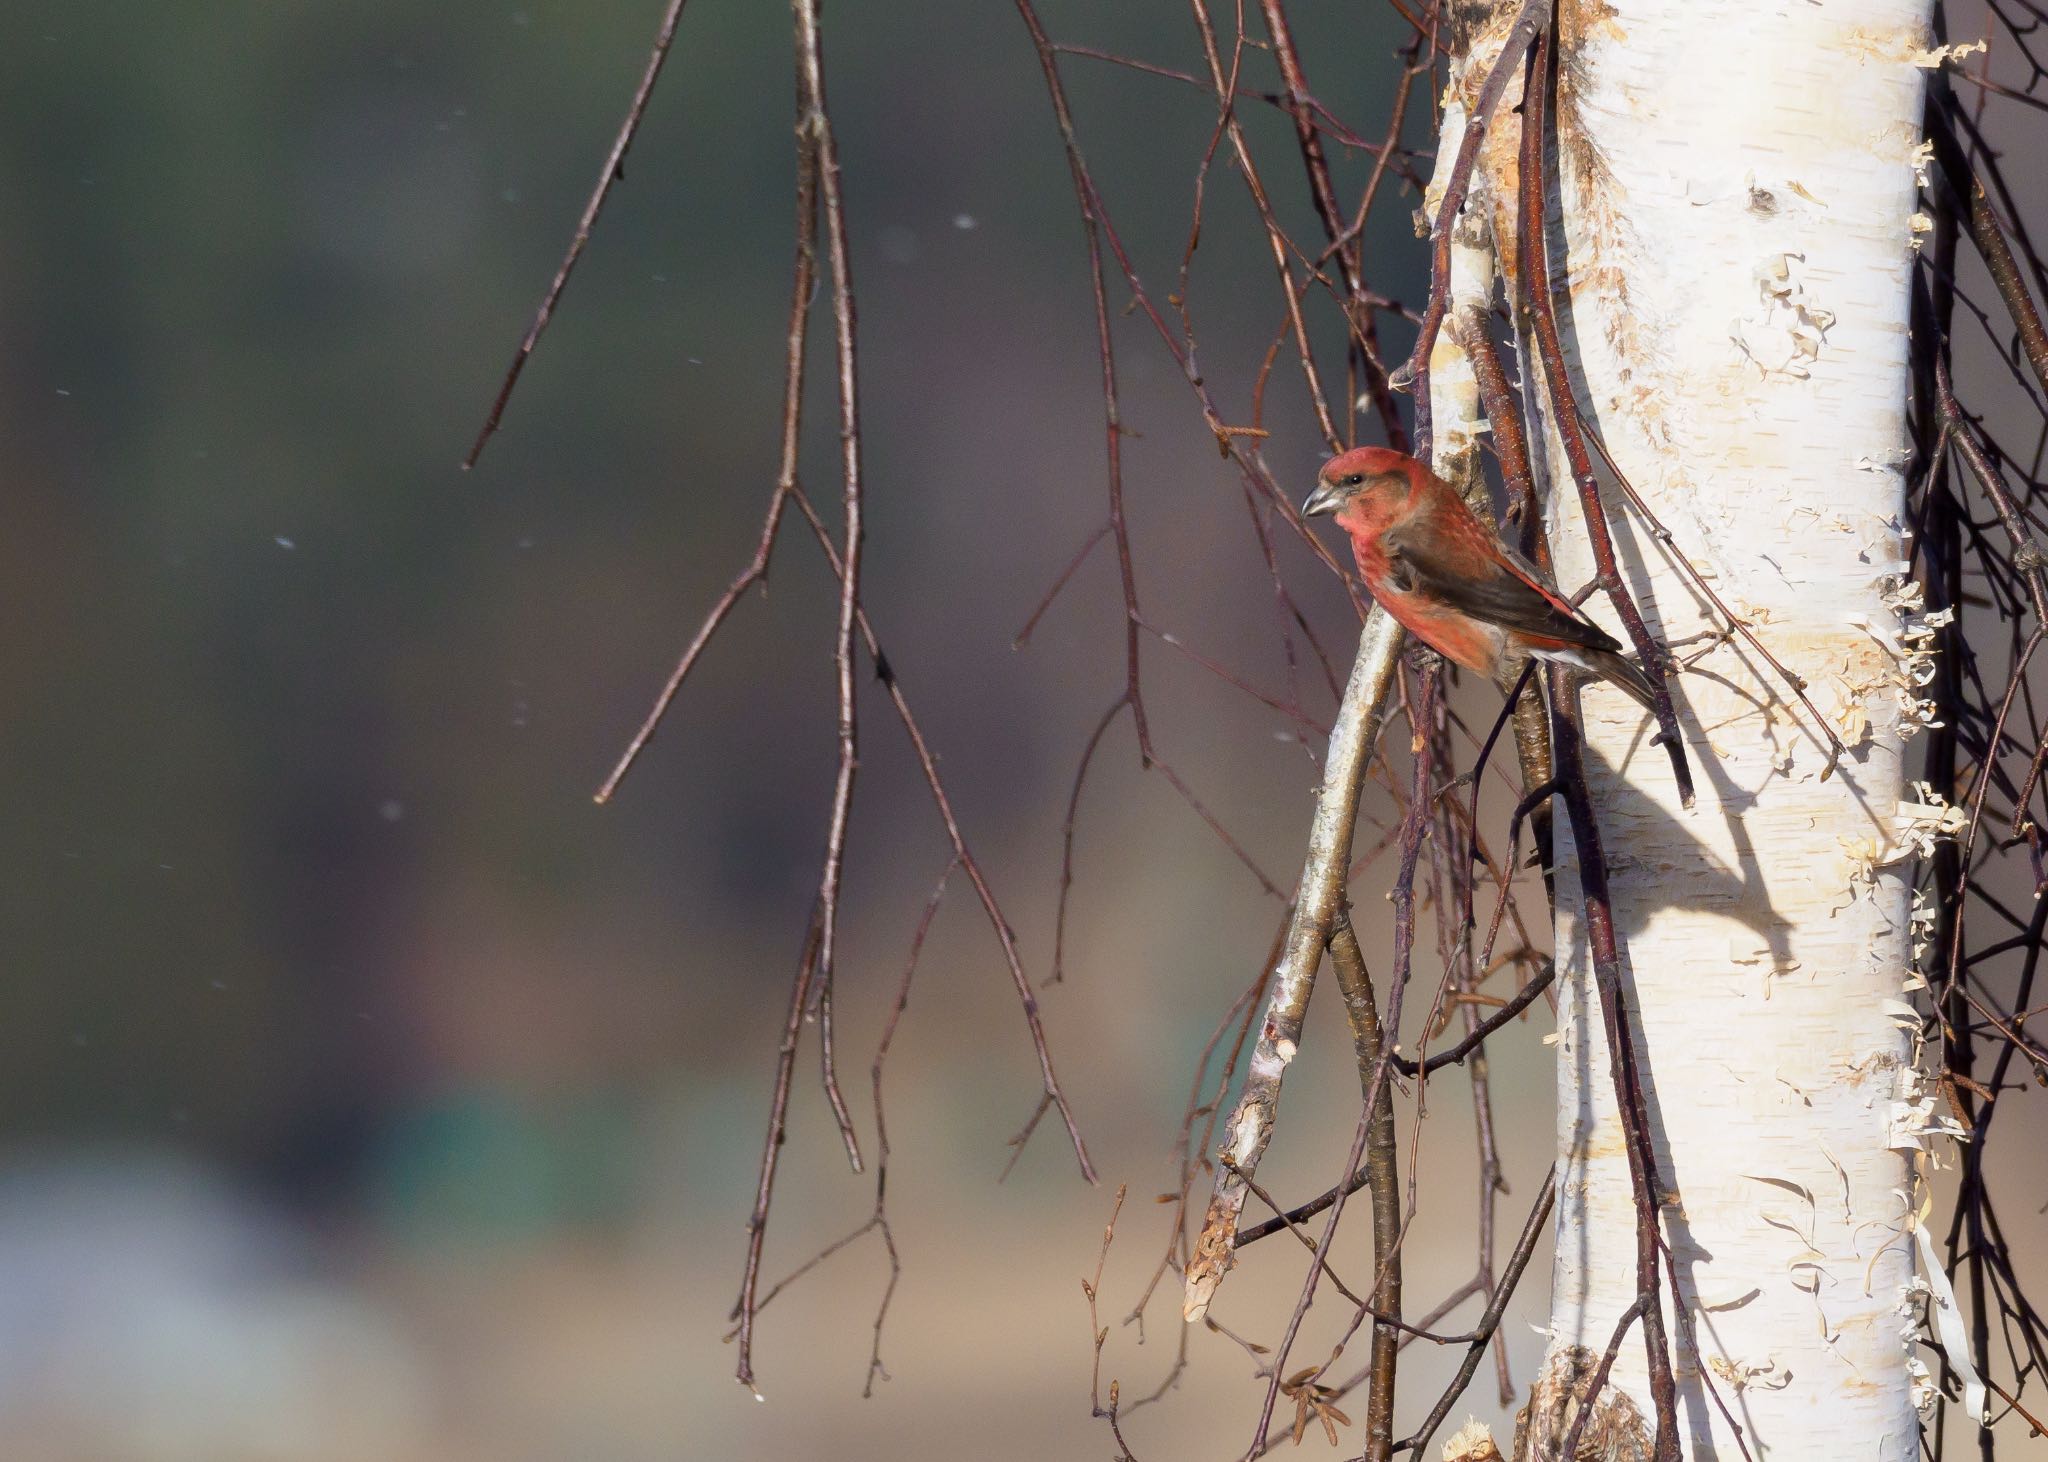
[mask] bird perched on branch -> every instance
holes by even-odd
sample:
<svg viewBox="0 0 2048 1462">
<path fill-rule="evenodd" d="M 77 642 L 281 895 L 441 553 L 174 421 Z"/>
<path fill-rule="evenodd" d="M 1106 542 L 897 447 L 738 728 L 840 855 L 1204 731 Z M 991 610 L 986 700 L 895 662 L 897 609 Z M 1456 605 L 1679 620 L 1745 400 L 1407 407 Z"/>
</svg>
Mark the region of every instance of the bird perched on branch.
<svg viewBox="0 0 2048 1462">
<path fill-rule="evenodd" d="M 1496 679 L 1524 654 L 1562 662 L 1615 684 L 1647 709 L 1654 709 L 1654 688 L 1639 668 L 1621 655 L 1618 641 L 1579 612 L 1536 567 L 1506 546 L 1449 485 L 1418 460 L 1387 448 L 1363 447 L 1346 452 L 1323 464 L 1316 489 L 1302 505 L 1304 517 L 1330 513 L 1350 537 L 1358 566 L 1375 600 L 1416 637 L 1457 664 Z"/>
</svg>

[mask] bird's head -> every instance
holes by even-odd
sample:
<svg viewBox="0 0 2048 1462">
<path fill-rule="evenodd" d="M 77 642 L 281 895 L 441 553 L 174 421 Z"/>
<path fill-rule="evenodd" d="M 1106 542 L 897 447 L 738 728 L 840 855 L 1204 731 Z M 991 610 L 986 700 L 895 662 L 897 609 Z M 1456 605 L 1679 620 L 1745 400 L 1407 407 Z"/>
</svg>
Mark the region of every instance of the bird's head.
<svg viewBox="0 0 2048 1462">
<path fill-rule="evenodd" d="M 1371 517 L 1387 513 L 1408 497 L 1412 484 L 1411 471 L 1416 465 L 1410 457 L 1386 447 L 1357 447 L 1325 462 L 1319 472 L 1317 486 L 1300 508 L 1304 517 L 1336 513 L 1340 520 L 1355 515 L 1347 511 L 1355 505 L 1365 507 Z"/>
</svg>

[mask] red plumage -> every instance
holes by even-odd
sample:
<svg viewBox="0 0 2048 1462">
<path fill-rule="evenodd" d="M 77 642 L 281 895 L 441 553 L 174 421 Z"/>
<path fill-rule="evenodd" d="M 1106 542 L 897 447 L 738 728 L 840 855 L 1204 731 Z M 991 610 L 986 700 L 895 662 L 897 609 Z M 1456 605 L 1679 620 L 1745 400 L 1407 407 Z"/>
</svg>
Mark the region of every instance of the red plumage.
<svg viewBox="0 0 2048 1462">
<path fill-rule="evenodd" d="M 1563 661 L 1616 684 L 1646 708 L 1653 707 L 1653 688 L 1638 668 L 1621 656 L 1619 642 L 1573 607 L 1536 567 L 1511 550 L 1453 489 L 1418 460 L 1385 448 L 1366 446 L 1327 461 L 1303 514 L 1331 513 L 1350 538 L 1359 568 L 1376 602 L 1419 639 L 1455 663 L 1497 680 L 1527 655 Z"/>
</svg>

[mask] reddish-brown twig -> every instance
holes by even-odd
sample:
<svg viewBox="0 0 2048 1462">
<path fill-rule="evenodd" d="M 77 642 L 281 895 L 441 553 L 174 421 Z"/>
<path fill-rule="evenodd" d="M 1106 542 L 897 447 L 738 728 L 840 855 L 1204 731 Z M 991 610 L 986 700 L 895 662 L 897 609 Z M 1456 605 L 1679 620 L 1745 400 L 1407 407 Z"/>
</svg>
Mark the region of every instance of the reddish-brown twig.
<svg viewBox="0 0 2048 1462">
<path fill-rule="evenodd" d="M 1376 323 L 1365 280 L 1362 255 L 1355 233 L 1348 236 L 1322 140 L 1322 131 L 1283 0 L 1260 0 L 1260 7 L 1287 92 L 1286 105 L 1292 119 L 1313 202 L 1344 286 L 1346 313 L 1355 341 L 1367 391 L 1389 445 L 1405 450 L 1407 439 L 1379 352 Z M 1393 124 L 1387 142 L 1374 151 L 1382 167 L 1394 148 L 1406 101 L 1405 90 L 1395 99 Z"/>
<path fill-rule="evenodd" d="M 517 382 L 548 323 L 581 256 L 613 186 L 624 178 L 623 163 L 643 118 L 657 80 L 666 62 L 686 0 L 669 0 L 639 84 L 556 273 L 509 366 L 486 419 L 462 465 L 464 471 L 474 467 L 491 436 L 499 429 L 504 411 Z"/>
<path fill-rule="evenodd" d="M 759 1310 L 758 1287 L 768 1219 L 781 1152 L 787 1128 L 787 1115 L 792 1076 L 802 1021 L 817 969 L 818 921 L 814 911 L 792 988 L 777 1055 L 768 1126 L 759 1167 L 755 1197 L 747 1224 L 748 1241 L 739 1298 L 735 1308 L 738 1350 L 737 1379 L 753 1389 L 752 1345 L 755 1321 Z"/>
<path fill-rule="evenodd" d="M 881 1339 L 888 1312 L 901 1276 L 901 1261 L 886 1208 L 888 1172 L 891 1149 L 888 1137 L 882 1089 L 883 1069 L 908 1002 L 918 960 L 950 877 L 960 866 L 957 856 L 947 865 L 926 902 L 915 931 L 896 998 L 879 1039 L 871 1068 L 871 1083 L 877 1142 L 874 1206 L 868 1218 L 855 1229 L 823 1247 L 761 1295 L 752 1308 L 755 1315 L 766 1309 L 782 1292 L 870 1232 L 880 1232 L 890 1273 L 872 1323 L 872 1339 L 863 1396 L 871 1396 L 876 1379 L 890 1379 L 880 1357 Z M 736 1304 L 733 1317 L 737 1322 L 745 1312 Z M 740 1329 L 736 1323 L 727 1341 L 737 1338 Z"/>
<path fill-rule="evenodd" d="M 1073 880 L 1075 828 L 1084 784 L 1098 747 L 1116 717 L 1130 705 L 1128 692 L 1118 696 L 1098 722 L 1084 746 L 1070 791 L 1063 824 L 1061 865 L 1055 916 L 1055 934 L 1052 967 L 1047 983 L 1057 983 L 1063 980 L 1066 921 L 1069 896 Z"/>
<path fill-rule="evenodd" d="M 1578 490 L 1589 543 L 1598 573 L 1598 582 L 1624 626 L 1654 692 L 1656 716 L 1682 804 L 1690 808 L 1696 802 L 1689 766 L 1667 686 L 1668 654 L 1650 634 L 1619 570 L 1597 480 L 1594 474 L 1561 340 L 1547 260 L 1545 147 L 1547 99 L 1555 83 L 1551 37 L 1546 31 L 1535 49 L 1525 82 L 1517 247 L 1524 298 L 1533 326 L 1553 409 L 1553 418 Z"/>
<path fill-rule="evenodd" d="M 1108 1327 L 1099 1325 L 1097 1304 L 1107 1255 L 1114 1239 L 1116 1225 L 1127 1191 L 1126 1185 L 1119 1184 L 1114 1197 L 1111 1214 L 1106 1223 L 1093 1278 L 1081 1281 L 1088 1308 L 1093 1354 L 1090 1397 L 1092 1414 L 1098 1418 L 1108 1415 L 1100 1400 L 1100 1375 L 1102 1354 L 1108 1334 Z"/>
<path fill-rule="evenodd" d="M 1391 1085 L 1381 1071 L 1395 1044 L 1390 1032 L 1381 1026 L 1369 973 L 1355 933 L 1347 916 L 1333 928 L 1328 948 L 1353 1037 L 1354 1055 L 1369 1123 L 1363 1168 L 1371 1182 L 1375 1273 L 1370 1310 L 1374 1320 L 1371 1347 L 1373 1383 L 1368 1397 L 1365 1422 L 1367 1462 L 1389 1462 L 1391 1448 L 1402 1298 L 1402 1273 L 1398 1245 L 1401 1219 L 1397 1187 L 1396 1144 Z M 1349 1295 L 1362 1311 L 1368 1307 Z M 1390 1013 L 1399 1007 L 1390 1001 Z"/>
<path fill-rule="evenodd" d="M 842 477 L 843 541 L 838 567 L 839 609 L 834 655 L 838 698 L 838 760 L 819 896 L 820 918 L 819 977 L 822 1001 L 828 1003 L 834 978 L 846 841 L 859 759 L 854 655 L 864 533 L 864 504 L 855 303 L 839 161 L 827 105 L 818 0 L 794 0 L 799 104 L 798 132 L 809 140 L 817 176 L 817 194 L 830 264 Z M 862 1165 L 842 1100 L 837 1098 L 829 1046 L 824 1048 L 825 1078 L 855 1172 Z"/>
<path fill-rule="evenodd" d="M 1407 1451 L 1418 1460 L 1423 1457 L 1432 1438 L 1471 1381 L 1540 1240 L 1548 1230 L 1547 1222 L 1555 1199 L 1555 1170 L 1547 1167 L 1539 1194 L 1470 1343 L 1457 1373 L 1414 1435 L 1395 1444 L 1396 1451 Z"/>
<path fill-rule="evenodd" d="M 1584 930 L 1602 1014 L 1611 1069 L 1637 1211 L 1636 1279 L 1645 1338 L 1649 1382 L 1656 1419 L 1656 1462 L 1676 1462 L 1680 1445 L 1677 1431 L 1676 1388 L 1659 1296 L 1663 1189 L 1627 1003 L 1601 836 L 1594 818 L 1585 775 L 1576 693 L 1570 672 L 1547 666 L 1548 689 L 1553 710 L 1553 754 L 1577 852 Z M 1591 1408 L 1594 1392 L 1581 1405 Z"/>
<path fill-rule="evenodd" d="M 1205 92 L 1211 91 L 1210 83 L 1192 73 L 1093 47 L 1071 43 L 1054 43 L 1052 48 L 1057 54 L 1095 60 L 1147 75 L 1175 81 Z M 1378 156 L 1382 148 L 1349 129 L 1319 101 L 1307 96 L 1300 98 L 1313 113 L 1315 130 L 1326 133 L 1341 145 Z M 1255 100 L 1293 114 L 1298 103 L 1295 95 L 1238 87 L 1234 93 L 1237 98 Z"/>
<path fill-rule="evenodd" d="M 1013 637 L 1011 648 L 1021 650 L 1027 645 L 1038 623 L 1096 547 L 1112 530 L 1112 524 L 1106 521 L 1094 529 L 1062 570 L 1021 627 Z"/>
</svg>

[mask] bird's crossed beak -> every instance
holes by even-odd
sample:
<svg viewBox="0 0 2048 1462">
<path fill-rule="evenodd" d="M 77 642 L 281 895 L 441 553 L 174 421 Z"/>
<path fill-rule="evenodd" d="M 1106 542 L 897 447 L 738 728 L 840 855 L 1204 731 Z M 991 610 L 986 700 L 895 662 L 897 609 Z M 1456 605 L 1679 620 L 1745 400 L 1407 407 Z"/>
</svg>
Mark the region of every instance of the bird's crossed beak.
<svg viewBox="0 0 2048 1462">
<path fill-rule="evenodd" d="M 1319 482 L 1317 487 L 1304 501 L 1300 510 L 1304 518 L 1338 511 L 1344 501 L 1344 494 L 1341 488 L 1328 482 Z"/>
</svg>

